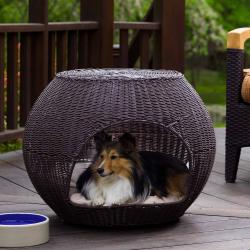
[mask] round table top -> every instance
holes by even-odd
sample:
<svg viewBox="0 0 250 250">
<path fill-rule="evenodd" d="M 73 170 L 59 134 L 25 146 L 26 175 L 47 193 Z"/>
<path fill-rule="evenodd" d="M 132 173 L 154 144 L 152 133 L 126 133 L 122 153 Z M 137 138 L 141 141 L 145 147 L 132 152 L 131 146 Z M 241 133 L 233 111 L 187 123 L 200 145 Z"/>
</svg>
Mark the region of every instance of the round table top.
<svg viewBox="0 0 250 250">
<path fill-rule="evenodd" d="M 147 70 L 141 69 L 76 69 L 78 70 L 73 70 L 61 72 L 57 74 L 57 77 L 63 78 L 78 79 L 86 79 L 113 80 L 124 80 L 157 79 L 174 79 L 183 77 L 182 73 L 176 71 L 168 70 L 151 70 L 145 69 Z"/>
</svg>

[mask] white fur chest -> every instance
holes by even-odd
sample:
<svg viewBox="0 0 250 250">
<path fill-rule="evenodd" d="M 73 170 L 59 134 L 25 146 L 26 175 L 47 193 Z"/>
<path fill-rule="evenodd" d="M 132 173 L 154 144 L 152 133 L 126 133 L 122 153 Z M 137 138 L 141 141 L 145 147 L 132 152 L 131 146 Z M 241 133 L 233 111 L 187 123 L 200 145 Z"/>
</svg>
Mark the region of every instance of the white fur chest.
<svg viewBox="0 0 250 250">
<path fill-rule="evenodd" d="M 131 184 L 129 180 L 127 179 L 116 176 L 110 176 L 108 177 L 99 179 L 97 183 L 96 181 L 92 180 L 86 184 L 83 188 L 84 188 L 87 194 L 89 199 L 92 201 L 93 205 L 103 205 L 109 206 L 115 204 L 121 204 L 133 200 L 133 193 Z"/>
</svg>

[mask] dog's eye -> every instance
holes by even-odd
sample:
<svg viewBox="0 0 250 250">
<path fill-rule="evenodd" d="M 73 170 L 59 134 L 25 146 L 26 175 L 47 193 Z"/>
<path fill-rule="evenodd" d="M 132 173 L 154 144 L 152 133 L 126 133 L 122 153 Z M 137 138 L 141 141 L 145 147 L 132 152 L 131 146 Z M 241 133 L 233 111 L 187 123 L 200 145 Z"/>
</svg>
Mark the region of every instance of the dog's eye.
<svg viewBox="0 0 250 250">
<path fill-rule="evenodd" d="M 113 160 L 117 158 L 117 156 L 113 155 L 109 158 L 111 158 Z"/>
<path fill-rule="evenodd" d="M 103 159 L 105 157 L 102 155 L 100 155 L 100 158 Z"/>
</svg>

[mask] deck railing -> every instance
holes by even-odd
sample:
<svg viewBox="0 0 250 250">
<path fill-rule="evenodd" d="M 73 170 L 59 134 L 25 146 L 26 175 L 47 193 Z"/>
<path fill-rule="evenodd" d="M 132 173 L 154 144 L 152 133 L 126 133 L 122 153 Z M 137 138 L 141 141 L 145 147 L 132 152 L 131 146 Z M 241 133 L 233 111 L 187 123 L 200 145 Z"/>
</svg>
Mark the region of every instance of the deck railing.
<svg viewBox="0 0 250 250">
<path fill-rule="evenodd" d="M 176 69 L 174 70 L 184 71 L 184 0 L 154 0 L 150 9 L 142 22 L 134 22 L 114 21 L 113 14 L 113 0 L 81 0 L 80 22 L 74 22 L 48 23 L 48 0 L 29 0 L 29 23 L 15 24 L 0 24 L 0 142 L 21 137 L 26 120 L 33 103 L 47 84 L 60 71 L 78 68 L 97 67 L 128 67 Z M 113 42 L 114 30 L 119 32 L 119 43 L 115 48 Z"/>
</svg>

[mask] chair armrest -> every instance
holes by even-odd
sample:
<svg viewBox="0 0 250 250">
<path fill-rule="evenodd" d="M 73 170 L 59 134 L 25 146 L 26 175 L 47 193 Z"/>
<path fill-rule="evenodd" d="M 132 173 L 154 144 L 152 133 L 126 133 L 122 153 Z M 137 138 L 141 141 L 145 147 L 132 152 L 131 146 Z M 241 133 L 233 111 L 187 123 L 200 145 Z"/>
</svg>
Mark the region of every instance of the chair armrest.
<svg viewBox="0 0 250 250">
<path fill-rule="evenodd" d="M 227 48 L 230 49 L 242 49 L 243 51 L 244 47 L 245 41 L 250 38 L 250 28 L 239 28 L 229 32 L 227 38 Z"/>
</svg>

